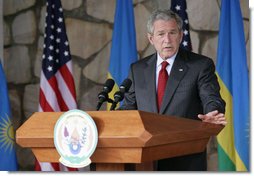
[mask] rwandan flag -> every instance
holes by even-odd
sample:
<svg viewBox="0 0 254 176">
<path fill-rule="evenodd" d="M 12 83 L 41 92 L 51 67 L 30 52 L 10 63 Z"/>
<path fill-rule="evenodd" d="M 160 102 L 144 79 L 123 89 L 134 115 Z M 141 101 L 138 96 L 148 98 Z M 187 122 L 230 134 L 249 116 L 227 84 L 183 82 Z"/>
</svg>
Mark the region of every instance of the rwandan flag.
<svg viewBox="0 0 254 176">
<path fill-rule="evenodd" d="M 9 104 L 9 100 L 6 82 L 3 69 L 0 61 L 0 171 L 13 171 L 17 170 L 17 162 L 15 150 L 15 146 L 14 131 L 13 126 L 11 120 L 11 116 Z"/>
<path fill-rule="evenodd" d="M 108 77 L 114 80 L 116 84 L 113 89 L 109 95 L 109 97 L 113 99 L 114 92 L 118 90 L 120 85 L 121 85 L 122 81 L 128 77 L 128 73 L 131 63 L 137 61 L 136 35 L 135 31 L 135 27 L 133 7 L 132 0 L 116 0 L 116 7 L 114 20 L 114 24 L 112 42 L 109 69 L 108 73 Z M 108 103 L 108 109 L 112 106 Z"/>
<path fill-rule="evenodd" d="M 245 38 L 241 11 L 240 9 L 239 0 L 222 0 L 219 36 L 217 62 L 217 72 L 221 89 L 221 94 L 226 103 L 226 114 L 225 114 L 228 123 L 221 133 L 217 136 L 218 144 L 219 170 L 226 171 L 249 171 L 249 129 L 250 125 L 249 120 L 250 120 L 249 103 L 249 83 L 248 70 L 246 58 Z"/>
</svg>

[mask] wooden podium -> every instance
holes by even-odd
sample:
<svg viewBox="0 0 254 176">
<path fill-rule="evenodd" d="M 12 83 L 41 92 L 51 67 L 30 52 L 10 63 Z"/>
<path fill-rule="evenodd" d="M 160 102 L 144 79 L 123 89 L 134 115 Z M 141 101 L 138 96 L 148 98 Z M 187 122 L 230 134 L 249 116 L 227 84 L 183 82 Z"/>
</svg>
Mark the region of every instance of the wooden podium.
<svg viewBox="0 0 254 176">
<path fill-rule="evenodd" d="M 145 163 L 160 159 L 201 152 L 205 150 L 207 144 L 210 136 L 216 135 L 222 130 L 223 126 L 221 125 L 217 125 L 189 119 L 163 115 L 141 111 L 133 110 L 135 111 L 86 111 L 93 119 L 97 126 L 99 139 L 97 147 L 91 158 L 92 162 L 96 164 L 96 170 L 123 171 L 126 163 L 135 163 L 139 166 Z M 54 127 L 57 120 L 63 112 L 35 112 L 16 132 L 16 142 L 21 146 L 31 148 L 37 159 L 41 162 L 58 162 L 60 156 L 54 146 Z"/>
</svg>

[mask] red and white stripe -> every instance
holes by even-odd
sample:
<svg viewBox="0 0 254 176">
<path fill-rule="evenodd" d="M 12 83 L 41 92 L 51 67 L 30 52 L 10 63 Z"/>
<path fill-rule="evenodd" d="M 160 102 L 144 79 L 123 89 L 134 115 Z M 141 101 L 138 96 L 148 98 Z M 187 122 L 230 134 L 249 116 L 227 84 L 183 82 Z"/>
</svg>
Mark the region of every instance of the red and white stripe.
<svg viewBox="0 0 254 176">
<path fill-rule="evenodd" d="M 68 62 L 59 69 L 54 76 L 52 76 L 48 81 L 44 74 L 42 70 L 41 72 L 40 93 L 39 104 L 39 111 L 42 112 L 55 112 L 66 111 L 77 108 L 77 106 L 75 88 L 74 80 L 72 74 L 72 64 L 71 60 Z M 40 171 L 65 171 L 76 170 L 78 169 L 69 168 L 64 166 L 57 163 L 40 162 L 36 162 L 36 165 L 35 170 Z"/>
</svg>

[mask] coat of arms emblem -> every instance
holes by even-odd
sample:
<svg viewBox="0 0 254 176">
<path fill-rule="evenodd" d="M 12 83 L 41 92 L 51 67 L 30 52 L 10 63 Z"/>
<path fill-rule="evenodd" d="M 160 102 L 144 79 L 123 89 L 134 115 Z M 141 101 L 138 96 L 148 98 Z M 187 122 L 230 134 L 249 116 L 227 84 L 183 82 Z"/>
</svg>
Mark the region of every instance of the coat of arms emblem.
<svg viewBox="0 0 254 176">
<path fill-rule="evenodd" d="M 56 124 L 54 130 L 54 143 L 57 150 L 61 157 L 60 157 L 59 161 L 64 165 L 69 167 L 78 168 L 85 167 L 91 163 L 90 156 L 92 155 L 96 148 L 98 140 L 98 134 L 97 129 L 95 123 L 91 117 L 86 112 L 79 110 L 70 110 L 61 115 Z"/>
</svg>

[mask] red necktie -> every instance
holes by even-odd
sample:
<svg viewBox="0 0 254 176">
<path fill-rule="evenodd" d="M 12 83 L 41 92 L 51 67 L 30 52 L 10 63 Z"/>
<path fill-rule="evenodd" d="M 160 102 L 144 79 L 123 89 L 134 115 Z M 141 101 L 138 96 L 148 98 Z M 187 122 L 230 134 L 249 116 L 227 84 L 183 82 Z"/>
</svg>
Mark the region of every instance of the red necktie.
<svg viewBox="0 0 254 176">
<path fill-rule="evenodd" d="M 163 98 L 166 86 L 166 85 L 168 78 L 168 73 L 166 69 L 167 66 L 169 65 L 168 62 L 164 61 L 162 63 L 161 71 L 160 69 L 158 81 L 157 95 L 157 99 L 158 111 L 160 111 L 160 109 Z"/>
</svg>

